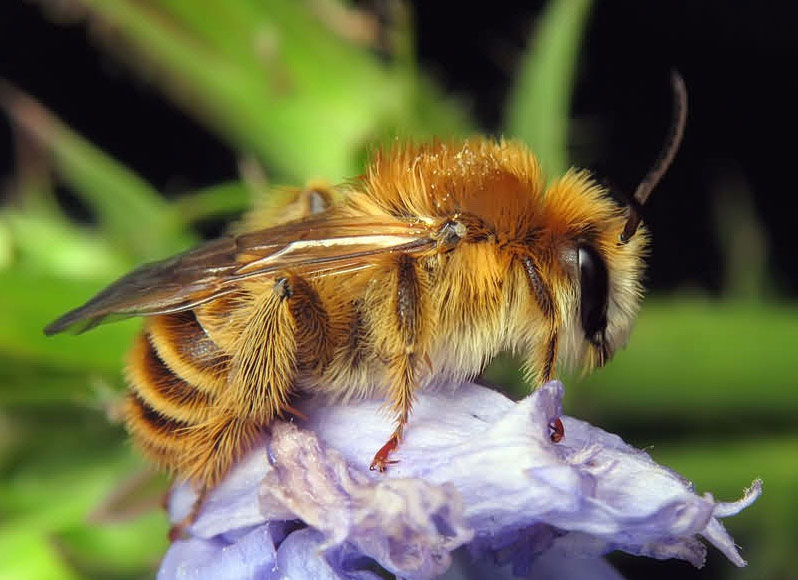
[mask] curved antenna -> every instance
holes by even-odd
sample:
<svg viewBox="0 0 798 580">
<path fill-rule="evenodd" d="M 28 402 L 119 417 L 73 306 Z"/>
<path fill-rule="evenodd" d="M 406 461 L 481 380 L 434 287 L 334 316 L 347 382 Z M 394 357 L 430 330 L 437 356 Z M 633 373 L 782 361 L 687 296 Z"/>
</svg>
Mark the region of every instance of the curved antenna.
<svg viewBox="0 0 798 580">
<path fill-rule="evenodd" d="M 675 69 L 671 73 L 671 81 L 673 92 L 673 118 L 669 133 L 666 139 L 657 161 L 639 184 L 629 205 L 629 215 L 623 231 L 620 236 L 620 243 L 624 244 L 628 242 L 637 230 L 642 219 L 642 209 L 648 198 L 670 166 L 681 144 L 685 130 L 687 115 L 687 92 L 683 78 Z"/>
</svg>

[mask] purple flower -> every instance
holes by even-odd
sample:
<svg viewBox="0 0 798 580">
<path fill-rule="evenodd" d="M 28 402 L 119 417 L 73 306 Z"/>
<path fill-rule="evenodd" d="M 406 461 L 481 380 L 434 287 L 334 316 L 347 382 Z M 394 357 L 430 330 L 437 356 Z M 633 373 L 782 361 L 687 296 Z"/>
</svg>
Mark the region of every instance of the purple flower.
<svg viewBox="0 0 798 580">
<path fill-rule="evenodd" d="M 549 424 L 561 414 L 562 385 L 555 380 L 516 404 L 495 391 L 473 384 L 461 385 L 453 395 L 450 388 L 429 389 L 419 396 L 404 440 L 393 458 L 400 461 L 383 474 L 367 470 L 375 449 L 389 437 L 392 426 L 376 401 L 361 401 L 345 406 L 309 401 L 301 408 L 309 418 L 299 426 L 275 421 L 261 442 L 209 496 L 196 522 L 189 529 L 189 538 L 173 543 L 161 566 L 159 578 L 226 578 L 379 580 L 381 568 L 408 580 L 467 577 L 548 578 L 555 569 L 557 578 L 621 578 L 600 556 L 614 550 L 656 558 L 681 558 L 701 567 L 705 557 L 704 537 L 738 567 L 746 564 L 718 519 L 737 514 L 761 495 L 759 480 L 735 503 L 716 502 L 710 495 L 697 496 L 689 482 L 611 434 L 574 418 L 562 417 L 566 436 L 553 444 Z M 171 519 L 178 522 L 188 513 L 196 495 L 184 485 L 171 496 Z"/>
</svg>

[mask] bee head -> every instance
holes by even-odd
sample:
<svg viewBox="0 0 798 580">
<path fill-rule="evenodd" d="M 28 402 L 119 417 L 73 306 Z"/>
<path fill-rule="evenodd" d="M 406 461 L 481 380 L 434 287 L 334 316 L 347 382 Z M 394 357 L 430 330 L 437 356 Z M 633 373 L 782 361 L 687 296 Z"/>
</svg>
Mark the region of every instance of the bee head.
<svg viewBox="0 0 798 580">
<path fill-rule="evenodd" d="M 601 366 L 607 362 L 617 348 L 625 342 L 638 308 L 641 294 L 642 259 L 646 251 L 647 235 L 640 227 L 643 207 L 651 193 L 671 164 L 681 143 L 686 123 L 687 99 L 685 84 L 680 75 L 674 71 L 671 76 L 674 100 L 671 129 L 658 159 L 640 183 L 628 205 L 622 228 L 618 220 L 609 220 L 607 229 L 592 241 L 578 244 L 576 250 L 576 261 L 578 265 L 579 289 L 578 320 L 585 340 L 590 348 L 592 366 Z"/>
</svg>

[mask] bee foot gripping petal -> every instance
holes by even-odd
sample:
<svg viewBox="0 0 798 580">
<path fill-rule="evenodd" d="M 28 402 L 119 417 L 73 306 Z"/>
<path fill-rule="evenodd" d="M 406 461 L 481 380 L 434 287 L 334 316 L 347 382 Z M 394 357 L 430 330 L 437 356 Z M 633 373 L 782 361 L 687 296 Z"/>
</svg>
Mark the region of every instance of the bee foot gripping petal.
<svg viewBox="0 0 798 580">
<path fill-rule="evenodd" d="M 551 381 L 517 404 L 497 392 L 472 384 L 462 385 L 453 398 L 450 388 L 421 392 L 396 457 L 401 461 L 384 474 L 368 472 L 373 443 L 389 435 L 379 402 L 365 401 L 332 407 L 311 402 L 302 408 L 309 418 L 302 426 L 275 423 L 270 434 L 212 493 L 185 540 L 174 542 L 162 564 L 160 578 L 173 578 L 190 569 L 193 578 L 248 577 L 257 569 L 274 569 L 277 578 L 378 580 L 380 569 L 411 580 L 433 579 L 449 569 L 479 570 L 478 577 L 501 577 L 500 565 L 510 565 L 514 574 L 532 578 L 546 577 L 547 571 L 556 570 L 561 578 L 620 578 L 601 557 L 614 549 L 655 558 L 678 558 L 702 566 L 706 552 L 701 536 L 714 545 L 736 566 L 746 565 L 718 519 L 737 514 L 760 496 L 762 483 L 756 482 L 737 503 L 715 502 L 710 495 L 697 495 L 687 480 L 653 461 L 649 455 L 626 444 L 620 437 L 561 414 L 562 384 Z M 173 495 L 171 516 L 176 522 L 191 502 L 191 489 L 185 486 Z M 567 436 L 552 443 L 550 425 L 560 418 Z M 456 548 L 467 545 L 470 558 Z"/>
</svg>

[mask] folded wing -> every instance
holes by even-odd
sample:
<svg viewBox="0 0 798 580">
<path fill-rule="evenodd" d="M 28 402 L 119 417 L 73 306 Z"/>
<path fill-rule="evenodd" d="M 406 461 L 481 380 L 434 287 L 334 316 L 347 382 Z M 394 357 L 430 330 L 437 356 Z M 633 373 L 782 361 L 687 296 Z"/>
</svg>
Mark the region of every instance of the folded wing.
<svg viewBox="0 0 798 580">
<path fill-rule="evenodd" d="M 339 274 L 370 267 L 376 263 L 379 256 L 395 252 L 403 252 L 419 255 L 433 251 L 435 244 L 428 227 L 416 220 L 391 217 L 331 217 L 327 214 L 242 235 L 224 237 L 162 261 L 143 265 L 110 285 L 80 307 L 67 313 L 46 327 L 45 334 L 52 335 L 68 329 L 83 332 L 105 321 L 132 316 L 164 314 L 188 310 L 236 291 L 238 280 L 255 277 L 272 277 L 281 271 L 289 269 L 309 278 Z"/>
</svg>

